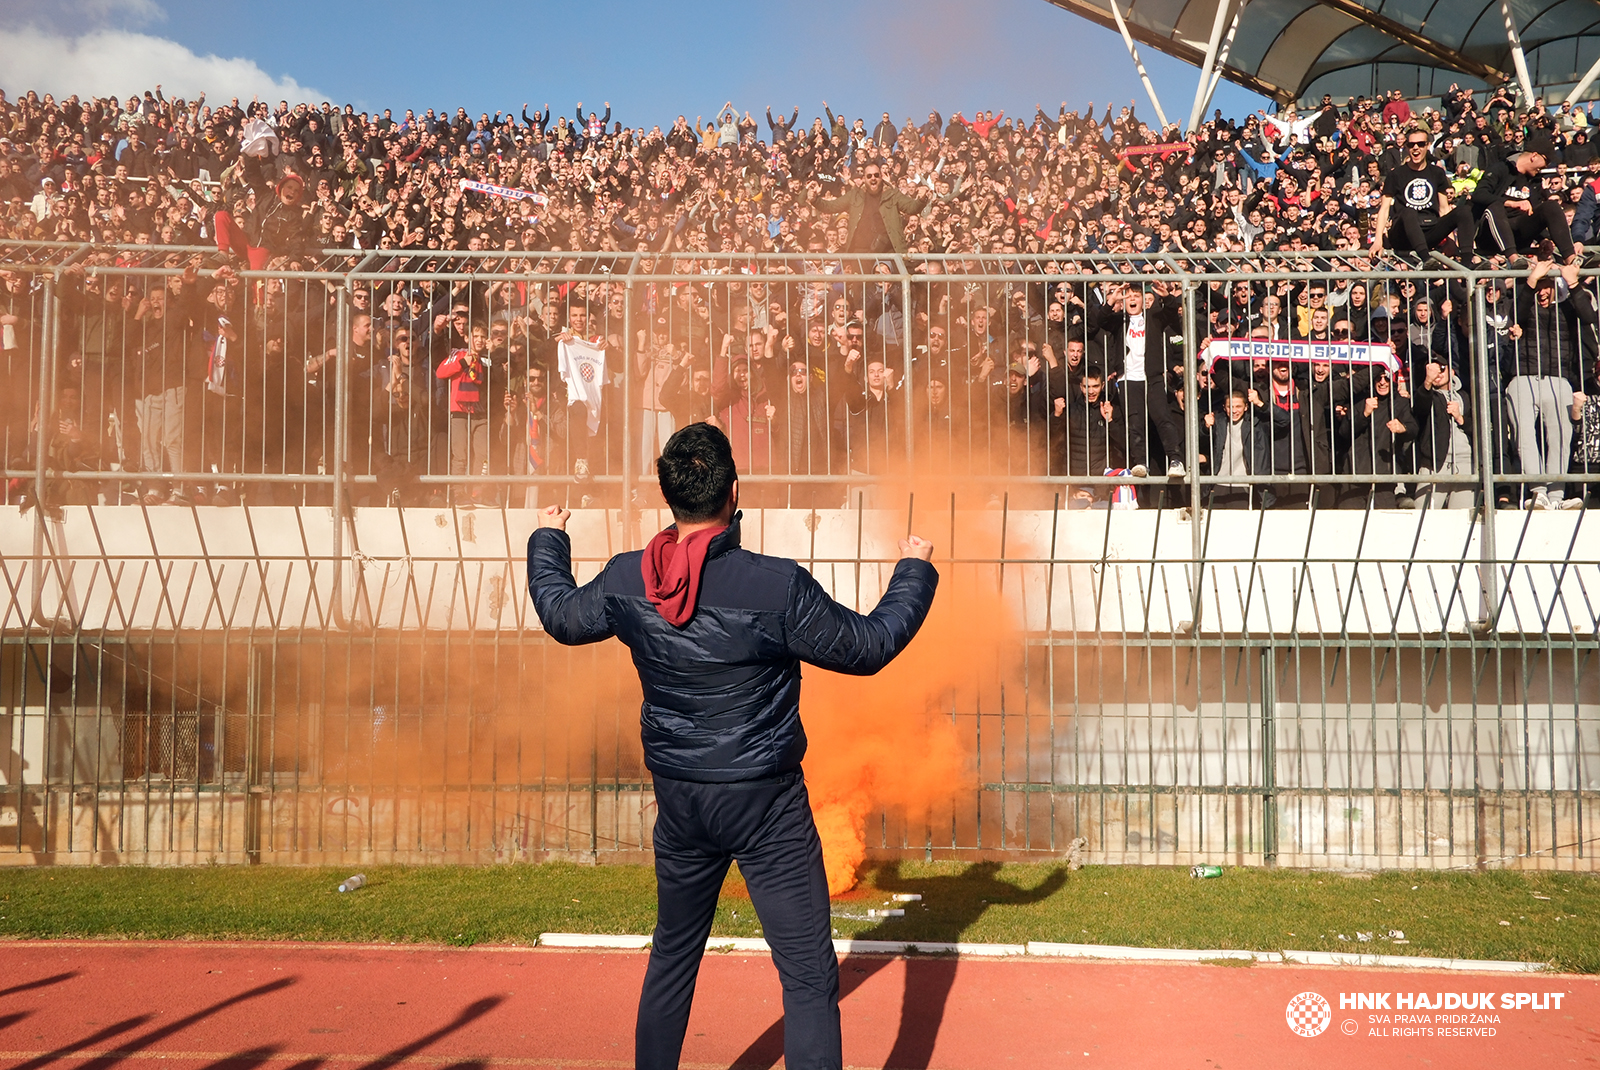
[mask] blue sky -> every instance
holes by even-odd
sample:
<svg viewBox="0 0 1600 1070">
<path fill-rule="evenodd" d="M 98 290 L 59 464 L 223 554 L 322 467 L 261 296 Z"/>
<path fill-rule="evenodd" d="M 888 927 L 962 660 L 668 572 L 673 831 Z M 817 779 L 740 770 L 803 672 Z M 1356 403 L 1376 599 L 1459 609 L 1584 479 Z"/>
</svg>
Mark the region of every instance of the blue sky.
<svg viewBox="0 0 1600 1070">
<path fill-rule="evenodd" d="M 0 4 L 0 54 L 8 55 L 0 85 L 12 94 L 27 89 L 119 95 L 160 80 L 171 94 L 208 86 L 213 97 L 310 93 L 366 110 L 464 106 L 474 114 L 549 102 L 563 113 L 611 100 L 615 119 L 631 125 L 667 124 L 680 112 L 709 115 L 728 99 L 751 111 L 800 105 L 803 120 L 821 113 L 823 99 L 847 116 L 874 119 L 886 108 L 897 119 L 988 108 L 1031 116 L 1036 102 L 1053 112 L 1063 99 L 1073 108 L 1137 98 L 1140 115 L 1153 115 L 1119 36 L 1039 0 L 812 0 L 806 3 L 663 2 L 521 3 L 498 2 L 358 4 L 279 0 L 269 6 L 194 0 L 3 0 Z M 1142 54 L 1170 120 L 1184 121 L 1192 103 L 1197 71 L 1150 49 Z M 1265 104 L 1257 95 L 1223 82 L 1213 105 L 1238 115 Z"/>
</svg>

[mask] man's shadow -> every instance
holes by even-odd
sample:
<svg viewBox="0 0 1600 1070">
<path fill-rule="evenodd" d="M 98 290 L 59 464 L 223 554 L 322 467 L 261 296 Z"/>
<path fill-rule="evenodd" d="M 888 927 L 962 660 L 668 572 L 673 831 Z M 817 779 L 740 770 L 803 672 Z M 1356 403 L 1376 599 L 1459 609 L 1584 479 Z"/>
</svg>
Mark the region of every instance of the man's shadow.
<svg viewBox="0 0 1600 1070">
<path fill-rule="evenodd" d="M 899 862 L 888 862 L 877 870 L 875 885 L 886 897 L 896 893 L 920 893 L 922 902 L 905 903 L 906 918 L 889 918 L 872 927 L 852 934 L 851 939 L 930 943 L 957 943 L 991 905 L 1027 905 L 1050 897 L 1066 883 L 1066 868 L 1056 868 L 1036 888 L 1024 890 L 996 878 L 1000 862 L 977 862 L 958 875 L 917 878 L 902 877 Z M 884 1065 L 902 1070 L 925 1070 L 928 1066 L 960 960 L 954 955 L 913 956 L 906 958 L 906 974 L 898 1036 Z M 737 1070 L 770 1070 L 783 1055 L 783 1021 L 781 1017 L 731 1063 Z M 840 1000 L 844 1000 L 857 988 L 896 959 L 894 955 L 850 953 L 840 961 Z M 871 900 L 861 900 L 863 911 Z"/>
</svg>

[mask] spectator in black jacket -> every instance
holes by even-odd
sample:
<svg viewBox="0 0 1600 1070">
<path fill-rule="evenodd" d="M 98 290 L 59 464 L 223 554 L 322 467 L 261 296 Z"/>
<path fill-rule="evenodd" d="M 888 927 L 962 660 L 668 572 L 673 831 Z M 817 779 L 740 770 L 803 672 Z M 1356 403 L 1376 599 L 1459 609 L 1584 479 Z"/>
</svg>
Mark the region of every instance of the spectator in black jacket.
<svg viewBox="0 0 1600 1070">
<path fill-rule="evenodd" d="M 774 402 L 777 409 L 772 430 L 773 465 L 779 470 L 798 475 L 825 475 L 836 470 L 832 458 L 834 441 L 826 394 L 822 389 L 813 389 L 812 372 L 804 361 L 794 360 L 789 363 L 789 372 L 780 401 Z M 819 484 L 794 484 L 791 490 L 789 506 L 804 508 L 828 499 L 815 491 Z"/>
<path fill-rule="evenodd" d="M 195 413 L 188 409 L 189 387 L 204 379 L 208 358 L 196 322 L 201 312 L 195 307 L 201 299 L 197 293 L 197 268 L 192 264 L 181 279 L 166 287 L 153 286 L 139 302 L 127 351 L 136 366 L 127 383 L 140 439 L 140 466 L 150 480 L 145 489 L 144 503 L 188 505 L 191 500 L 181 479 L 168 484 L 161 477 L 184 471 L 197 443 L 190 424 Z"/>
<path fill-rule="evenodd" d="M 1272 472 L 1272 432 L 1266 408 L 1255 390 L 1236 389 L 1229 395 L 1225 417 L 1219 420 L 1215 412 L 1205 412 L 1203 419 L 1207 432 L 1207 444 L 1198 458 L 1201 463 L 1209 465 L 1210 474 L 1219 476 L 1264 475 Z M 1209 488 L 1210 508 L 1246 508 L 1256 505 L 1263 509 L 1272 507 L 1276 499 L 1271 487 L 1243 483 L 1239 484 L 1218 484 Z"/>
<path fill-rule="evenodd" d="M 1125 439 L 1123 415 L 1105 389 L 1105 375 L 1096 367 L 1091 367 L 1076 379 L 1076 394 L 1065 403 L 1062 416 L 1066 429 L 1067 468 L 1069 476 L 1100 476 L 1124 466 L 1123 443 Z M 1104 485 L 1080 484 L 1068 487 L 1068 508 L 1102 508 L 1108 500 L 1108 488 Z"/>
<path fill-rule="evenodd" d="M 1538 240 L 1546 237 L 1553 242 L 1562 263 L 1576 258 L 1572 235 L 1560 197 L 1546 197 L 1541 173 L 1554 157 L 1555 149 L 1549 137 L 1539 132 L 1527 140 L 1521 153 L 1490 163 L 1472 191 L 1472 201 L 1477 211 L 1481 212 L 1485 232 L 1494 252 L 1508 255 L 1531 249 Z"/>
<path fill-rule="evenodd" d="M 721 887 L 732 860 L 740 863 L 784 988 L 785 1059 L 790 1066 L 842 1066 L 837 959 L 832 945 L 826 874 L 801 767 L 807 745 L 799 714 L 801 662 L 839 672 L 870 676 L 887 664 L 914 638 L 931 605 L 937 582 L 930 543 L 914 535 L 900 542 L 902 558 L 876 608 L 866 617 L 840 606 L 796 563 L 740 549 L 737 475 L 728 438 L 704 423 L 674 433 L 657 464 L 660 486 L 677 522 L 656 536 L 646 549 L 616 556 L 596 579 L 578 589 L 572 574 L 566 510 L 550 506 L 529 541 L 529 590 L 544 629 L 563 645 L 592 643 L 615 636 L 633 650 L 645 697 L 640 716 L 645 762 L 653 775 L 657 814 L 653 835 L 658 886 L 658 918 L 638 1013 L 635 1065 L 643 1070 L 677 1067 L 687 1027 L 693 990 Z"/>
<path fill-rule="evenodd" d="M 834 387 L 842 394 L 835 416 L 836 432 L 845 444 L 851 474 L 887 474 L 896 460 L 903 459 L 905 442 L 904 421 L 905 395 L 890 389 L 892 374 L 880 359 L 874 357 L 867 362 L 864 380 L 849 380 Z"/>
<path fill-rule="evenodd" d="M 659 395 L 661 401 L 670 411 L 677 426 L 682 427 L 702 421 L 714 420 L 716 408 L 712 387 L 712 374 L 709 368 L 695 366 L 693 354 L 685 352 L 661 384 Z"/>
<path fill-rule="evenodd" d="M 1391 478 L 1375 478 L 1371 484 L 1353 483 L 1348 485 L 1340 506 L 1347 508 L 1395 508 L 1398 504 L 1393 476 L 1406 474 L 1409 470 L 1408 448 L 1415 437 L 1417 428 L 1409 400 L 1397 390 L 1391 371 L 1379 364 L 1370 373 L 1371 385 L 1364 390 L 1365 395 L 1352 410 L 1353 435 L 1351 473 Z"/>
<path fill-rule="evenodd" d="M 1138 469 L 1151 468 L 1171 476 L 1183 476 L 1184 437 L 1174 417 L 1165 386 L 1166 370 L 1172 362 L 1167 351 L 1170 336 L 1182 336 L 1182 311 L 1179 297 L 1158 292 L 1147 308 L 1144 290 L 1131 287 L 1113 293 L 1100 321 L 1093 348 L 1117 378 L 1122 408 L 1126 415 L 1127 440 L 1124 453 L 1137 476 L 1146 474 Z"/>
</svg>

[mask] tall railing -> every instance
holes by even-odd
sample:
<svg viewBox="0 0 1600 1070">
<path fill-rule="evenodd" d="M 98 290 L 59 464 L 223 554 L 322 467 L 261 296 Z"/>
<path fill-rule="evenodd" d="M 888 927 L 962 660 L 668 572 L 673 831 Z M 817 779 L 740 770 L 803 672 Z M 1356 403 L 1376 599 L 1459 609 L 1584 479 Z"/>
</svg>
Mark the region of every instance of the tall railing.
<svg viewBox="0 0 1600 1070">
<path fill-rule="evenodd" d="M 1492 276 L 1436 258 L 1421 271 L 1381 271 L 1351 255 L 1062 258 L 328 252 L 305 272 L 222 272 L 207 250 L 29 245 L 3 248 L 6 509 L 1 515 L 0 860 L 44 861 L 644 858 L 652 806 L 632 718 L 638 688 L 616 644 L 570 652 L 546 641 L 528 607 L 521 555 L 534 504 L 571 504 L 583 575 L 666 523 L 649 476 L 655 449 L 675 425 L 710 417 L 728 431 L 741 464 L 746 546 L 802 560 L 847 605 L 870 606 L 906 529 L 934 536 L 951 606 L 1003 605 L 949 625 L 966 678 L 909 699 L 954 734 L 966 765 L 934 803 L 875 797 L 867 841 L 877 852 L 962 855 L 1061 852 L 1080 835 L 1103 860 L 1178 862 L 1213 858 L 1335 866 L 1591 865 L 1600 733 L 1600 540 L 1587 513 L 1560 506 L 1600 489 L 1600 399 L 1572 399 L 1594 372 L 1593 275 L 1542 292 L 1532 270 Z M 437 374 L 476 346 L 486 359 L 453 381 Z"/>
</svg>

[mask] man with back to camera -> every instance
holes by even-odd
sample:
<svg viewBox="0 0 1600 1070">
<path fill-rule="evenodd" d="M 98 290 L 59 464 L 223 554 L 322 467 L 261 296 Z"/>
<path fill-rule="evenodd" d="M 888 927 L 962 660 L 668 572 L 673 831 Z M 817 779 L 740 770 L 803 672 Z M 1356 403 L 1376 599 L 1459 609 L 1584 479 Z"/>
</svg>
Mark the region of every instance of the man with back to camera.
<svg viewBox="0 0 1600 1070">
<path fill-rule="evenodd" d="M 931 543 L 914 536 L 900 542 L 901 559 L 875 610 L 864 616 L 839 606 L 797 562 L 741 550 L 737 474 L 727 436 L 711 425 L 696 422 L 673 433 L 657 462 L 661 490 L 677 522 L 654 537 L 646 549 L 614 556 L 599 576 L 579 589 L 572 575 L 566 509 L 544 509 L 529 542 L 529 589 L 542 624 L 556 641 L 573 646 L 616 636 L 631 648 L 642 686 L 641 732 L 646 764 L 653 774 L 658 812 L 653 834 L 658 891 L 658 919 L 638 1010 L 635 1066 L 641 1070 L 678 1067 L 700 961 L 729 863 L 738 860 L 783 984 L 786 1065 L 793 1069 L 842 1067 L 838 972 L 821 851 L 801 768 L 807 742 L 799 716 L 801 661 L 843 674 L 872 675 L 889 663 L 913 638 L 929 611 L 937 583 Z"/>
</svg>

